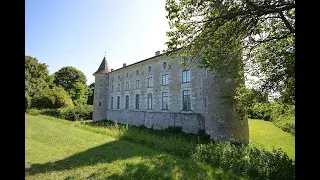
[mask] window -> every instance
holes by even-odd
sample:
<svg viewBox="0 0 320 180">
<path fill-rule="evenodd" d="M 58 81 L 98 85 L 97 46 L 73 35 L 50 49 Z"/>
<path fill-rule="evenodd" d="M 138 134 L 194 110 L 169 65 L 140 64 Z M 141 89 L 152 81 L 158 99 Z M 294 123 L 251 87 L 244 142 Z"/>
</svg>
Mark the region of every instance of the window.
<svg viewBox="0 0 320 180">
<path fill-rule="evenodd" d="M 191 110 L 191 94 L 190 90 L 184 90 L 183 93 L 183 110 Z"/>
<path fill-rule="evenodd" d="M 111 83 L 115 82 L 114 81 L 114 77 L 111 78 Z"/>
<path fill-rule="evenodd" d="M 126 74 L 126 78 L 128 78 L 128 71 Z"/>
<path fill-rule="evenodd" d="M 148 79 L 148 88 L 152 88 L 153 86 L 153 79 L 154 78 L 150 77 Z"/>
<path fill-rule="evenodd" d="M 184 57 L 183 60 L 184 65 L 186 65 L 188 62 L 188 57 Z"/>
<path fill-rule="evenodd" d="M 125 106 L 126 109 L 130 108 L 129 107 L 129 97 L 130 96 L 126 95 Z"/>
<path fill-rule="evenodd" d="M 129 82 L 126 82 L 126 91 L 130 90 L 129 89 Z"/>
<path fill-rule="evenodd" d="M 110 109 L 113 109 L 113 97 L 111 97 L 111 101 L 110 102 L 111 104 Z"/>
<path fill-rule="evenodd" d="M 162 65 L 163 69 L 166 69 L 167 67 L 167 63 L 165 62 L 164 61 Z"/>
<path fill-rule="evenodd" d="M 118 80 L 120 80 L 120 75 L 118 75 Z"/>
<path fill-rule="evenodd" d="M 139 80 L 136 80 L 136 89 L 139 89 L 140 87 Z"/>
<path fill-rule="evenodd" d="M 117 96 L 117 109 L 120 109 L 120 96 Z"/>
<path fill-rule="evenodd" d="M 114 92 L 114 85 L 112 85 L 111 90 L 111 92 Z"/>
<path fill-rule="evenodd" d="M 136 75 L 139 75 L 139 70 L 136 70 Z"/>
<path fill-rule="evenodd" d="M 152 109 L 152 93 L 149 93 L 148 96 L 147 105 L 147 109 Z"/>
<path fill-rule="evenodd" d="M 98 105 L 101 106 L 102 104 L 103 103 L 99 102 Z"/>
<path fill-rule="evenodd" d="M 135 109 L 139 109 L 139 94 L 136 94 L 135 108 Z"/>
<path fill-rule="evenodd" d="M 118 84 L 117 89 L 118 92 L 120 92 L 120 84 Z"/>
<path fill-rule="evenodd" d="M 167 110 L 168 108 L 168 93 L 166 92 L 162 92 L 162 108 L 163 110 Z"/>
<path fill-rule="evenodd" d="M 182 72 L 182 82 L 190 82 L 190 70 L 185 70 L 183 71 Z"/>
<path fill-rule="evenodd" d="M 152 67 L 150 65 L 148 68 L 148 72 L 151 73 Z"/>
<path fill-rule="evenodd" d="M 164 74 L 166 75 L 162 75 L 162 85 L 168 85 L 168 74 Z"/>
</svg>

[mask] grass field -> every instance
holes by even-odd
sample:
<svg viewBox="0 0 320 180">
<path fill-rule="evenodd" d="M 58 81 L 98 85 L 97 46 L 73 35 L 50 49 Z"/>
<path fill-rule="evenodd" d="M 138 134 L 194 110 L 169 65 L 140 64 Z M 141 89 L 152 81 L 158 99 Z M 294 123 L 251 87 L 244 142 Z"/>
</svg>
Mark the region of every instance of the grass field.
<svg viewBox="0 0 320 180">
<path fill-rule="evenodd" d="M 282 151 L 286 152 L 289 157 L 293 159 L 295 159 L 295 137 L 289 133 L 283 131 L 279 128 L 277 127 L 271 122 L 264 121 L 260 120 L 256 120 L 250 119 L 249 122 L 249 126 L 250 130 L 249 134 L 250 136 L 250 140 L 253 144 L 255 146 L 259 148 L 263 147 L 267 150 L 272 151 L 272 148 L 277 148 L 275 149 L 281 148 Z"/>
<path fill-rule="evenodd" d="M 179 154 L 183 148 L 190 149 L 195 136 L 183 134 L 177 134 L 171 137 L 172 133 L 142 129 L 138 131 L 141 137 L 136 134 L 123 134 L 119 137 L 119 132 L 113 128 L 98 127 L 83 125 L 78 122 L 72 122 L 45 116 L 36 116 L 26 115 L 26 125 L 25 175 L 25 179 L 244 179 L 244 178 L 229 172 L 224 171 L 220 169 L 216 169 L 202 163 L 196 162 L 192 159 Z M 253 144 L 259 147 L 264 146 L 268 149 L 275 145 L 276 148 L 280 147 L 291 156 L 289 152 L 294 156 L 294 136 L 281 135 L 282 131 L 271 123 L 263 121 L 250 120 L 250 137 Z M 169 148 L 172 141 L 172 147 L 183 147 L 171 153 L 167 150 L 162 148 L 161 143 L 167 143 Z M 154 140 L 159 139 L 158 144 L 149 143 Z M 133 136 L 138 139 L 129 139 Z"/>
<path fill-rule="evenodd" d="M 34 116 L 26 115 L 26 147 L 25 154 L 26 160 L 25 169 L 25 178 L 28 179 L 241 179 L 240 177 L 219 169 L 214 169 L 201 163 L 195 162 L 190 158 L 183 158 L 139 144 L 124 140 L 121 140 L 114 137 L 84 129 L 76 126 L 76 123 L 43 116 Z"/>
</svg>

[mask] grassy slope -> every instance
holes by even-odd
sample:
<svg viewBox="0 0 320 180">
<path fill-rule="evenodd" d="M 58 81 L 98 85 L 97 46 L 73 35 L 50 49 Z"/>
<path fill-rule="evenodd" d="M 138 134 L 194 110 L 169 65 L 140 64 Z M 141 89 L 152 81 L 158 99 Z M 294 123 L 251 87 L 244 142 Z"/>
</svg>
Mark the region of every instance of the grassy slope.
<svg viewBox="0 0 320 180">
<path fill-rule="evenodd" d="M 281 148 L 282 150 L 283 151 L 287 153 L 289 157 L 295 159 L 295 137 L 292 135 L 288 133 L 283 131 L 279 128 L 278 128 L 271 122 L 269 122 L 261 120 L 256 120 L 250 119 L 249 122 L 250 135 L 250 139 L 254 146 L 258 147 L 259 148 L 263 147 L 267 150 L 272 151 L 272 148 L 277 148 L 275 149 Z"/>
<path fill-rule="evenodd" d="M 194 162 L 189 158 L 182 158 L 154 149 L 135 143 L 117 139 L 114 137 L 77 127 L 75 122 L 71 122 L 43 116 L 34 116 L 26 115 L 26 146 L 25 155 L 26 159 L 25 172 L 26 179 L 239 179 L 239 177 L 221 170 L 211 168 L 201 163 Z"/>
</svg>

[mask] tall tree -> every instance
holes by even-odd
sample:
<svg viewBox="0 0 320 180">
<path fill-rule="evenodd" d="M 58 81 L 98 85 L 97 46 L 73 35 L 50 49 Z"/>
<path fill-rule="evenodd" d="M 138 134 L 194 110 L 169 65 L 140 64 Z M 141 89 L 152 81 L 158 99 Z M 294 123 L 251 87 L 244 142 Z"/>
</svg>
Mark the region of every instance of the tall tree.
<svg viewBox="0 0 320 180">
<path fill-rule="evenodd" d="M 68 66 L 62 68 L 58 71 L 54 73 L 54 78 L 53 83 L 54 83 L 58 86 L 59 86 L 63 87 L 65 91 L 67 91 L 70 95 L 73 101 L 76 105 L 80 104 L 84 104 L 87 102 L 87 98 L 88 96 L 86 92 L 87 85 L 86 84 L 87 79 L 86 78 L 85 74 L 81 71 L 72 66 Z"/>
<path fill-rule="evenodd" d="M 177 53 L 182 56 L 187 56 L 198 57 L 193 59 L 199 59 L 203 67 L 214 69 L 222 76 L 226 74 L 236 77 L 241 77 L 239 74 L 247 73 L 259 77 L 262 83 L 261 88 L 264 92 L 279 91 L 288 103 L 294 103 L 295 89 L 295 14 L 295 0 L 181 0 L 177 1 L 173 0 L 166 0 L 166 4 L 165 8 L 168 14 L 170 29 L 167 33 L 169 39 L 167 43 L 169 54 Z M 243 57 L 243 63 L 238 61 L 239 57 Z M 178 48 L 182 48 L 182 51 L 172 51 Z"/>
<path fill-rule="evenodd" d="M 54 78 L 53 82 L 58 86 L 59 86 L 63 87 L 66 91 L 70 93 L 70 90 L 74 88 L 74 84 L 77 82 L 78 82 L 83 85 L 86 86 L 86 82 L 87 80 L 85 74 L 79 70 L 74 67 L 70 66 L 68 66 L 60 69 L 59 71 L 55 72 Z"/>
<path fill-rule="evenodd" d="M 37 58 L 29 56 L 25 56 L 25 90 L 27 94 L 31 97 L 35 97 L 33 96 L 40 91 L 48 86 L 45 80 L 48 76 L 49 72 L 48 69 L 48 65 L 47 65 L 44 63 L 40 63 L 37 59 Z"/>
<path fill-rule="evenodd" d="M 93 105 L 94 95 L 94 87 L 95 83 L 94 82 L 92 83 L 88 86 L 88 97 L 87 104 Z"/>
</svg>

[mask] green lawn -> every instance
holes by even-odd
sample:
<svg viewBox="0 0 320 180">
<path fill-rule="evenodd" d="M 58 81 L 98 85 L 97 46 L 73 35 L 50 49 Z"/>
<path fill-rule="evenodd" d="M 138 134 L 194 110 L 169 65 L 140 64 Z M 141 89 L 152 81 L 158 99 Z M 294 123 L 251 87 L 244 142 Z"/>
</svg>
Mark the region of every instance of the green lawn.
<svg viewBox="0 0 320 180">
<path fill-rule="evenodd" d="M 215 169 L 199 162 L 195 162 L 190 158 L 182 157 L 174 155 L 156 148 L 151 148 L 144 145 L 112 136 L 102 133 L 94 127 L 90 128 L 80 127 L 78 122 L 72 122 L 44 116 L 36 116 L 26 115 L 25 130 L 26 130 L 25 169 L 25 179 L 243 179 L 238 176 L 220 169 Z"/>
<path fill-rule="evenodd" d="M 26 115 L 26 120 L 25 127 L 26 131 L 25 168 L 25 179 L 245 179 L 237 175 L 220 169 L 216 169 L 211 166 L 197 162 L 185 155 L 196 146 L 200 139 L 196 136 L 182 133 L 172 133 L 164 131 L 158 131 L 131 127 L 129 130 L 122 132 L 124 125 L 120 128 L 116 128 L 105 123 L 93 125 L 89 120 L 87 124 L 68 121 L 46 116 L 36 116 Z M 270 151 L 274 148 L 282 148 L 290 157 L 294 159 L 294 136 L 279 129 L 270 122 L 258 120 L 249 120 L 250 136 L 251 144 L 260 148 L 263 147 Z"/>
<path fill-rule="evenodd" d="M 272 148 L 277 148 L 275 149 L 281 148 L 282 150 L 283 151 L 287 153 L 290 158 L 295 159 L 295 137 L 289 133 L 283 131 L 279 128 L 275 126 L 272 122 L 269 122 L 261 120 L 256 120 L 250 119 L 249 122 L 250 136 L 250 140 L 253 144 L 255 146 L 259 148 L 263 147 L 267 150 L 272 151 Z"/>
</svg>

